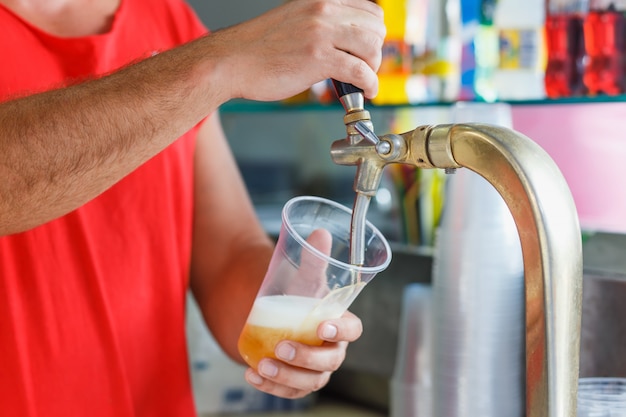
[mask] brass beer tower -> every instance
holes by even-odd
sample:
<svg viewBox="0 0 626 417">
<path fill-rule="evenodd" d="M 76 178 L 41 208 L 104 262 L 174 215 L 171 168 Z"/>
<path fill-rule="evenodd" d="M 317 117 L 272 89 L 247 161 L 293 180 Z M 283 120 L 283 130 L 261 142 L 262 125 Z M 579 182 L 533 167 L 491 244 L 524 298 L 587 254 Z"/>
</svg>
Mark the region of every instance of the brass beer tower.
<svg viewBox="0 0 626 417">
<path fill-rule="evenodd" d="M 559 169 L 547 153 L 529 138 L 509 128 L 474 123 L 430 126 L 420 126 L 406 133 L 378 136 L 374 133 L 369 112 L 365 111 L 362 92 L 350 85 L 333 81 L 346 113 L 344 119 L 348 137 L 333 142 L 330 155 L 336 164 L 358 166 L 353 187 L 356 194 L 352 223 L 351 246 L 352 263 L 360 263 L 363 244 L 360 232 L 370 199 L 376 192 L 385 166 L 396 162 L 422 168 L 437 168 L 449 170 L 465 167 L 484 177 L 502 196 L 513 216 L 520 238 L 524 264 L 526 327 L 525 338 L 526 360 L 526 417 L 576 417 L 576 411 L 581 323 L 582 273 L 582 250 L 580 228 L 576 210 L 570 190 Z"/>
</svg>

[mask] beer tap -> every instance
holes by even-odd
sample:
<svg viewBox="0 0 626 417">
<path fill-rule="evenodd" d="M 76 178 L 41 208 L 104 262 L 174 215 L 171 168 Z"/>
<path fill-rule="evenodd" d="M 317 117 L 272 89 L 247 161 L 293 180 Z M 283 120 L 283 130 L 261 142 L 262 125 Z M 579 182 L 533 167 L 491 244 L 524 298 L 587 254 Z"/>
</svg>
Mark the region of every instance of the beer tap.
<svg viewBox="0 0 626 417">
<path fill-rule="evenodd" d="M 365 154 L 360 155 L 360 151 L 367 153 L 372 151 L 372 145 L 374 145 L 374 153 L 378 139 L 373 130 L 370 114 L 364 107 L 364 98 L 362 90 L 350 84 L 332 80 L 336 93 L 346 112 L 344 119 L 347 135 L 343 141 L 345 146 L 356 151 L 354 160 L 345 165 L 357 165 L 357 170 L 353 187 L 355 194 L 351 224 L 350 247 L 350 263 L 357 265 L 363 265 L 366 216 L 372 196 L 375 195 L 381 181 L 384 164 L 380 163 L 379 159 Z"/>
<path fill-rule="evenodd" d="M 575 417 L 576 413 L 581 315 L 582 283 L 582 244 L 576 208 L 568 186 L 558 167 L 545 151 L 529 138 L 511 129 L 492 125 L 471 123 L 450 125 L 422 126 L 401 134 L 386 134 L 378 137 L 374 132 L 369 112 L 363 109 L 362 96 L 354 92 L 348 92 L 340 97 L 346 111 L 344 118 L 348 137 L 334 142 L 331 147 L 331 157 L 336 164 L 358 166 L 353 186 L 357 195 L 353 215 L 353 226 L 357 230 L 359 218 L 364 216 L 362 198 L 369 198 L 375 194 L 385 166 L 392 163 L 402 163 L 425 169 L 436 168 L 451 170 L 464 167 L 479 174 L 495 187 L 502 196 L 513 216 L 519 235 L 522 248 L 525 276 L 526 338 L 526 416 L 531 417 Z M 354 236 L 352 243 L 359 243 L 359 236 Z"/>
</svg>

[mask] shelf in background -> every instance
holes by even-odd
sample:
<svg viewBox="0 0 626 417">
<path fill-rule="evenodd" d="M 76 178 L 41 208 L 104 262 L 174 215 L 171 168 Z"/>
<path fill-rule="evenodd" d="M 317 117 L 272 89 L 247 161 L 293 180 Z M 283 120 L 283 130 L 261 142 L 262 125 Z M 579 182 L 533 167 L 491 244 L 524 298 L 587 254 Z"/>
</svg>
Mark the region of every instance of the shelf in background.
<svg viewBox="0 0 626 417">
<path fill-rule="evenodd" d="M 343 111 L 342 106 L 338 102 L 326 104 L 308 102 L 304 103 L 286 103 L 277 101 L 273 102 L 260 102 L 240 99 L 236 99 L 223 104 L 220 109 L 221 112 L 236 113 L 279 111 Z M 572 104 L 584 104 L 605 103 L 626 102 L 626 95 L 609 96 L 607 95 L 600 95 L 596 96 L 574 97 L 554 99 L 522 100 L 520 101 L 506 101 L 513 105 L 549 105 Z M 412 107 L 451 106 L 453 102 L 430 102 L 426 103 L 405 104 L 397 105 L 375 105 L 367 102 L 366 107 L 371 110 L 378 109 L 390 109 Z"/>
</svg>

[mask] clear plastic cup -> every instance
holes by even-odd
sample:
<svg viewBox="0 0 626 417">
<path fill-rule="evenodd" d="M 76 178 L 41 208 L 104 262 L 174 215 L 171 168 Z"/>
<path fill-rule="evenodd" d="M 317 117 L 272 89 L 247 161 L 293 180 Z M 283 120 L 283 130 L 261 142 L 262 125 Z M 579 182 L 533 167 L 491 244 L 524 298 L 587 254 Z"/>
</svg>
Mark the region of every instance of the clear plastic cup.
<svg viewBox="0 0 626 417">
<path fill-rule="evenodd" d="M 274 350 L 277 343 L 287 339 L 311 345 L 321 345 L 322 341 L 317 335 L 317 327 L 322 321 L 340 317 L 368 282 L 379 272 L 383 271 L 391 262 L 391 250 L 385 238 L 370 222 L 366 222 L 364 264 L 360 265 L 349 264 L 351 209 L 321 197 L 295 197 L 287 202 L 282 211 L 282 223 L 276 247 L 263 282 L 239 339 L 238 348 L 244 360 L 254 369 L 263 357 L 275 358 Z"/>
<path fill-rule="evenodd" d="M 577 417 L 626 417 L 626 378 L 596 377 L 579 378 L 578 392 Z"/>
</svg>

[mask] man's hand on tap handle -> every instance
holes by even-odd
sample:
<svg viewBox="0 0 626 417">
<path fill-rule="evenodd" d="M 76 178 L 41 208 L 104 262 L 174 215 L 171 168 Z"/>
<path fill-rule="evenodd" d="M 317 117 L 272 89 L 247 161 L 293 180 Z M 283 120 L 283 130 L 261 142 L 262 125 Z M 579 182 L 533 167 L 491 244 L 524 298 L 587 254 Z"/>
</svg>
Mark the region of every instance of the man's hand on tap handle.
<svg viewBox="0 0 626 417">
<path fill-rule="evenodd" d="M 381 62 L 381 52 L 386 31 L 384 25 L 382 8 L 367 0 L 292 0 L 252 20 L 214 33 L 211 37 L 213 42 L 220 41 L 228 73 L 233 75 L 230 96 L 262 101 L 274 101 L 298 94 L 317 82 L 330 78 L 357 86 L 363 90 L 366 97 L 373 98 L 378 92 L 378 79 L 376 74 Z M 259 73 L 268 75 L 259 79 Z"/>
</svg>

